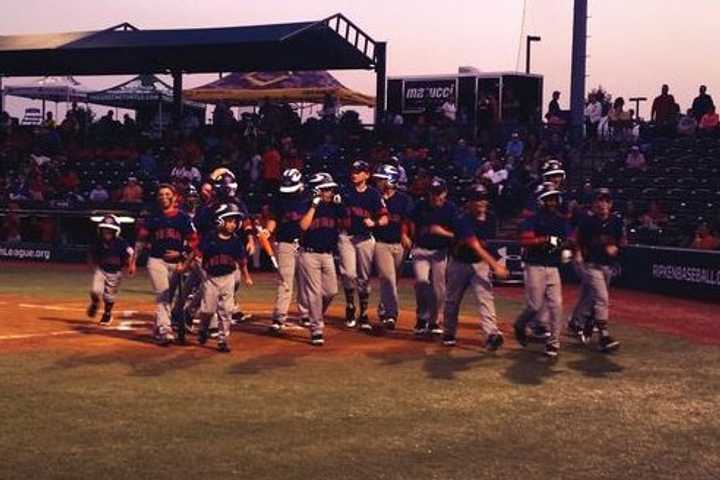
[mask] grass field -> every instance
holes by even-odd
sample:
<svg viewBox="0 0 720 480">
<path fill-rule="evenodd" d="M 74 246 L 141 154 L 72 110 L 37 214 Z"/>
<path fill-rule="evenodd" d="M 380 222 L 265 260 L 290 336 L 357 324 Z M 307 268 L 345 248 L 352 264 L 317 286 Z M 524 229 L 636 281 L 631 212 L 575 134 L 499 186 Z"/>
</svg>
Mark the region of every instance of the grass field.
<svg viewBox="0 0 720 480">
<path fill-rule="evenodd" d="M 146 341 L 146 330 L 102 331 L 84 317 L 88 272 L 76 267 L 0 264 L 0 479 L 28 478 L 524 479 L 716 479 L 720 477 L 720 347 L 636 326 L 623 304 L 613 310 L 616 336 L 624 342 L 616 355 L 604 356 L 567 340 L 558 362 L 545 361 L 538 345 L 522 351 L 508 335 L 506 348 L 493 355 L 482 350 L 470 302 L 464 309 L 460 343 L 454 350 L 442 347 L 437 341 L 415 341 L 410 333 L 414 309 L 410 284 L 403 284 L 403 301 L 408 310 L 394 333 L 368 335 L 342 328 L 340 298 L 331 313 L 326 346 L 317 350 L 307 344 L 307 332 L 295 330 L 281 339 L 265 334 L 265 325 L 272 300 L 271 278 L 258 276 L 258 285 L 242 294 L 248 308 L 257 318 L 233 333 L 233 351 L 229 356 L 196 346 L 159 348 Z M 124 283 L 117 311 L 143 321 L 151 318 L 152 296 L 144 272 Z M 497 289 L 497 307 L 506 332 L 508 323 L 521 308 L 518 289 Z M 671 309 L 673 302 L 655 296 L 654 305 L 635 305 L 652 315 L 665 300 L 670 306 L 659 310 L 690 324 L 697 317 L 708 317 L 706 304 L 681 314 Z M 566 311 L 571 307 L 573 289 L 566 289 Z"/>
</svg>

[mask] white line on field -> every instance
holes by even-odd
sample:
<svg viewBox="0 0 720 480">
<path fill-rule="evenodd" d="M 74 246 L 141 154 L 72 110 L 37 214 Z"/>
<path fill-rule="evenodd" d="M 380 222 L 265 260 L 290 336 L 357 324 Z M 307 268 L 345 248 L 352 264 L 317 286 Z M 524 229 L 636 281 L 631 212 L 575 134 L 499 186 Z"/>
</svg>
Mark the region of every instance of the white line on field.
<svg viewBox="0 0 720 480">
<path fill-rule="evenodd" d="M 60 331 L 56 332 L 48 332 L 42 333 L 28 334 L 8 335 L 0 336 L 0 341 L 5 340 L 9 340 L 24 339 L 42 337 L 55 336 L 59 336 L 77 334 L 84 333 L 79 331 Z"/>
<path fill-rule="evenodd" d="M 32 308 L 49 310 L 56 311 L 86 311 L 82 308 L 72 307 L 66 307 L 54 305 L 43 305 L 35 304 L 21 303 L 17 305 L 22 308 Z"/>
</svg>

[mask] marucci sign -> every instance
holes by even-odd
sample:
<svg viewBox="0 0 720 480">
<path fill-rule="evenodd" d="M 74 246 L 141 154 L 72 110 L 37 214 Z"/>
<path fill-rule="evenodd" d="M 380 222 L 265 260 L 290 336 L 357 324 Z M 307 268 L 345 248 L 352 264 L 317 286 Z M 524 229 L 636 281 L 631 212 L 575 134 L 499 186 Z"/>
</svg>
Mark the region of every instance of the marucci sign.
<svg viewBox="0 0 720 480">
<path fill-rule="evenodd" d="M 403 103 L 402 107 L 403 113 L 421 113 L 430 105 L 434 110 L 446 103 L 457 105 L 457 79 L 453 78 L 451 79 L 423 79 L 413 80 L 407 79 L 403 81 Z"/>
</svg>

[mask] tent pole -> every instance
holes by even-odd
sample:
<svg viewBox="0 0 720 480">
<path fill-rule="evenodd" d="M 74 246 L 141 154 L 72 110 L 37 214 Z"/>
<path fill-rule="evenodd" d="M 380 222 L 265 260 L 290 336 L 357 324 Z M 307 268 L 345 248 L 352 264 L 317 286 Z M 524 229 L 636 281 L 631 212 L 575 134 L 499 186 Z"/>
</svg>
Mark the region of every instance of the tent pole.
<svg viewBox="0 0 720 480">
<path fill-rule="evenodd" d="M 182 92 L 182 70 L 172 70 L 173 86 L 173 111 L 175 119 L 176 124 L 180 124 L 182 117 L 183 113 Z"/>
<path fill-rule="evenodd" d="M 386 91 L 386 42 L 377 42 L 375 45 L 375 52 L 376 92 L 375 119 L 375 128 L 380 128 L 383 123 L 385 115 Z"/>
<path fill-rule="evenodd" d="M 46 101 L 44 100 L 42 100 L 42 114 L 43 120 L 44 120 L 46 113 Z"/>
<path fill-rule="evenodd" d="M 5 111 L 5 91 L 3 85 L 3 77 L 4 76 L 0 75 L 0 113 Z"/>
</svg>

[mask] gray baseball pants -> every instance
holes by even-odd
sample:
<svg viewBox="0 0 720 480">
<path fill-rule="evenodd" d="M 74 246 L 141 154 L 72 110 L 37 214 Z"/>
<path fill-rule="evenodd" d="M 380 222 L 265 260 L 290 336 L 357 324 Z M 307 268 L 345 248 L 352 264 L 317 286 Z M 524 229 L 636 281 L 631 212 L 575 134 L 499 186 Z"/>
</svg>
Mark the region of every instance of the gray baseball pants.
<svg viewBox="0 0 720 480">
<path fill-rule="evenodd" d="M 299 250 L 299 246 L 297 242 L 278 242 L 276 249 L 276 254 L 278 263 L 280 280 L 277 288 L 275 306 L 272 316 L 272 320 L 284 323 L 286 319 L 290 304 L 292 300 L 293 292 L 297 280 L 299 285 L 299 271 L 298 262 L 300 254 Z M 306 303 L 301 294 L 303 289 L 297 288 L 297 306 L 298 312 L 302 318 L 308 317 L 308 311 Z"/>
<path fill-rule="evenodd" d="M 444 305 L 446 292 L 446 282 L 447 250 L 431 250 L 418 247 L 413 250 L 413 269 L 415 277 L 415 289 L 417 309 L 417 321 L 427 324 L 442 324 L 442 309 Z"/>
<path fill-rule="evenodd" d="M 547 342 L 559 347 L 562 325 L 562 288 L 560 275 L 557 267 L 536 265 L 526 265 L 524 273 L 526 307 L 514 323 L 521 328 L 525 328 L 530 321 L 539 314 L 543 307 L 547 307 L 550 336 Z"/>
<path fill-rule="evenodd" d="M 205 329 L 209 328 L 210 320 L 214 314 L 217 314 L 219 333 L 218 342 L 227 342 L 230 335 L 230 327 L 234 303 L 235 277 L 234 273 L 214 277 L 208 275 L 204 282 L 203 287 L 203 299 L 201 308 L 202 314 L 202 328 Z"/>
<path fill-rule="evenodd" d="M 156 333 L 161 336 L 172 336 L 171 322 L 172 294 L 176 290 L 179 279 L 179 275 L 176 271 L 176 264 L 166 262 L 162 259 L 154 257 L 150 257 L 147 264 L 147 269 L 149 274 L 152 287 L 156 296 L 156 306 L 155 329 Z"/>
<path fill-rule="evenodd" d="M 98 267 L 94 271 L 91 288 L 91 296 L 98 299 L 102 297 L 103 301 L 107 304 L 111 304 L 115 302 L 115 298 L 118 292 L 122 277 L 122 272 L 120 271 L 113 273 L 105 271 Z"/>
<path fill-rule="evenodd" d="M 334 259 L 332 253 L 322 253 L 310 252 L 301 250 L 299 258 L 300 284 L 300 295 L 307 303 L 308 310 L 311 323 L 311 334 L 322 334 L 324 329 L 324 313 L 338 290 Z"/>
<path fill-rule="evenodd" d="M 586 263 L 583 265 L 578 265 L 578 270 L 581 275 L 581 295 L 575 308 L 573 316 L 582 326 L 587 319 L 592 316 L 600 329 L 606 325 L 609 317 L 609 287 L 613 274 L 613 270 L 611 266 L 592 263 Z"/>
<path fill-rule="evenodd" d="M 463 263 L 451 258 L 447 267 L 447 290 L 445 303 L 444 328 L 444 335 L 450 337 L 455 337 L 457 333 L 458 317 L 461 304 L 465 291 L 470 287 L 479 307 L 481 331 L 487 336 L 499 333 L 496 316 L 492 284 L 489 265 L 485 262 Z"/>
<path fill-rule="evenodd" d="M 353 236 L 345 234 L 339 234 L 338 247 L 340 262 L 340 272 L 345 290 L 357 290 L 359 295 L 368 296 L 370 292 L 370 280 L 371 270 L 375 247 L 375 239 L 371 236 Z"/>
<path fill-rule="evenodd" d="M 397 243 L 392 243 L 377 242 L 375 246 L 375 251 L 374 258 L 380 283 L 380 303 L 378 309 L 380 318 L 392 318 L 397 319 L 399 314 L 397 285 L 399 273 L 404 256 L 404 250 L 401 244 Z"/>
</svg>

